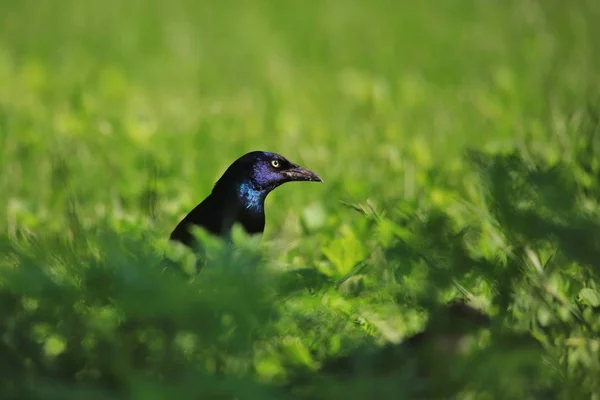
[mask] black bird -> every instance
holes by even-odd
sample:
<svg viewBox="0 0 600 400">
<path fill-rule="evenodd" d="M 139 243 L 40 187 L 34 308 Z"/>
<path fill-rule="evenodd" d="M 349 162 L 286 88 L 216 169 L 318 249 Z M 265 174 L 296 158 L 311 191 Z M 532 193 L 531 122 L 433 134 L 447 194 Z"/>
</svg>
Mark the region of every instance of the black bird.
<svg viewBox="0 0 600 400">
<path fill-rule="evenodd" d="M 214 186 L 210 195 L 190 212 L 176 227 L 170 236 L 171 240 L 178 241 L 190 247 L 194 247 L 194 237 L 191 231 L 191 226 L 196 225 L 217 236 L 228 237 L 232 227 L 235 223 L 239 223 L 248 234 L 258 234 L 264 232 L 265 220 L 264 201 L 270 192 L 284 183 L 294 181 L 305 181 L 324 182 L 317 174 L 289 161 L 284 157 L 276 153 L 261 151 L 253 151 L 242 156 L 233 162 Z"/>
</svg>

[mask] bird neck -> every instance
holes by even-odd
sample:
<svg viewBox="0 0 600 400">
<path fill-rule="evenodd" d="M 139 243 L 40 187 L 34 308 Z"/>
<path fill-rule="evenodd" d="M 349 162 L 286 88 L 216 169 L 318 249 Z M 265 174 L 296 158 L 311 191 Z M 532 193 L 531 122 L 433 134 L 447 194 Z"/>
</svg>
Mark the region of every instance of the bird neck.
<svg viewBox="0 0 600 400">
<path fill-rule="evenodd" d="M 257 188 L 253 182 L 249 181 L 245 181 L 240 184 L 237 189 L 238 206 L 237 222 L 241 224 L 247 233 L 252 234 L 262 234 L 264 230 L 265 222 L 264 201 L 270 190 Z"/>
<path fill-rule="evenodd" d="M 239 211 L 245 212 L 264 214 L 264 204 L 266 197 L 269 192 L 267 189 L 259 189 L 251 180 L 247 180 L 238 185 L 237 192 L 238 201 L 242 210 Z"/>
<path fill-rule="evenodd" d="M 227 186 L 217 185 L 210 196 L 215 203 L 216 208 L 223 210 L 220 216 L 221 222 L 220 232 L 227 235 L 234 223 L 240 223 L 246 232 L 250 234 L 262 233 L 264 229 L 265 223 L 264 203 L 266 197 L 270 191 L 268 189 L 258 188 L 255 183 L 248 179 L 234 185 Z"/>
</svg>

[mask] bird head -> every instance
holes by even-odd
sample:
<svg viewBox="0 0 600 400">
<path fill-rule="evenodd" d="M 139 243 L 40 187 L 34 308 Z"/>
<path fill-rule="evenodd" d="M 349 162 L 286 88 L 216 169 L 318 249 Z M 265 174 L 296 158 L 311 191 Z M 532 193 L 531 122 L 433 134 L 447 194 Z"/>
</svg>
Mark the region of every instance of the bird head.
<svg viewBox="0 0 600 400">
<path fill-rule="evenodd" d="M 258 151 L 253 151 L 242 156 L 235 161 L 227 170 L 219 181 L 231 182 L 235 181 L 241 184 L 245 185 L 253 191 L 266 194 L 282 184 L 287 182 L 296 181 L 307 181 L 322 182 L 322 179 L 315 173 L 288 160 L 279 154 L 270 152 Z"/>
</svg>

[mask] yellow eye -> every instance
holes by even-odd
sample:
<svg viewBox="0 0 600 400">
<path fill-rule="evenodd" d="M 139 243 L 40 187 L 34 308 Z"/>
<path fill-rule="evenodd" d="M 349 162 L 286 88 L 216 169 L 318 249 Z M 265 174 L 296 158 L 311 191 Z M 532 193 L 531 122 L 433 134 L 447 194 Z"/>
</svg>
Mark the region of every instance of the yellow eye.
<svg viewBox="0 0 600 400">
<path fill-rule="evenodd" d="M 280 163 L 279 160 L 273 160 L 272 159 L 271 164 L 274 168 L 278 168 L 280 167 Z"/>
</svg>

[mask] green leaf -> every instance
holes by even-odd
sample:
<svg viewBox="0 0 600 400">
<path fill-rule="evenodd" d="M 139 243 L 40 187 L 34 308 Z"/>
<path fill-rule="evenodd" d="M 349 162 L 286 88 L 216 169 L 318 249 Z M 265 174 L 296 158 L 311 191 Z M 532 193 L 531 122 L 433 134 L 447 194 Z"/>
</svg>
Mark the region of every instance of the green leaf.
<svg viewBox="0 0 600 400">
<path fill-rule="evenodd" d="M 66 348 L 66 343 L 63 337 L 53 334 L 47 338 L 44 344 L 44 351 L 47 356 L 54 357 L 60 355 Z"/>
<path fill-rule="evenodd" d="M 580 291 L 579 295 L 580 299 L 581 300 L 589 305 L 593 307 L 598 307 L 600 304 L 600 296 L 597 292 L 590 288 L 584 288 Z"/>
<path fill-rule="evenodd" d="M 326 258 L 333 264 L 336 273 L 338 277 L 343 276 L 349 272 L 361 261 L 367 256 L 367 250 L 361 239 L 357 237 L 355 233 L 349 225 L 343 225 L 340 229 L 339 236 L 323 247 L 322 251 Z"/>
<path fill-rule="evenodd" d="M 288 336 L 283 339 L 282 344 L 282 349 L 284 353 L 291 359 L 291 361 L 298 365 L 302 365 L 313 368 L 316 364 L 313 359 L 308 349 L 302 342 L 299 337 L 292 337 Z"/>
</svg>

